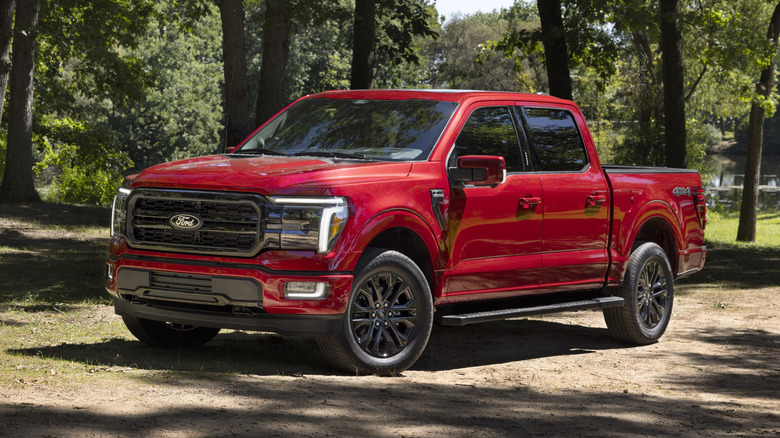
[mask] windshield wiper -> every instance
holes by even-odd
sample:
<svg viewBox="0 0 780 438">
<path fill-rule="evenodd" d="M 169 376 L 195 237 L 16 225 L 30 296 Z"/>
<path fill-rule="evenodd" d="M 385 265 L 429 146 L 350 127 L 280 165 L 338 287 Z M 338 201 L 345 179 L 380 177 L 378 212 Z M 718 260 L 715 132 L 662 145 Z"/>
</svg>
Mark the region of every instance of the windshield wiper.
<svg viewBox="0 0 780 438">
<path fill-rule="evenodd" d="M 258 149 L 253 149 L 241 150 L 234 152 L 237 154 L 256 154 L 269 155 L 284 156 L 288 156 L 287 154 L 275 150 L 260 148 L 256 148 Z"/>
<path fill-rule="evenodd" d="M 303 156 L 326 157 L 336 158 L 353 159 L 359 159 L 364 160 L 369 159 L 364 156 L 366 155 L 358 154 L 353 154 L 344 152 L 332 151 L 303 151 L 295 154 L 295 156 Z"/>
</svg>

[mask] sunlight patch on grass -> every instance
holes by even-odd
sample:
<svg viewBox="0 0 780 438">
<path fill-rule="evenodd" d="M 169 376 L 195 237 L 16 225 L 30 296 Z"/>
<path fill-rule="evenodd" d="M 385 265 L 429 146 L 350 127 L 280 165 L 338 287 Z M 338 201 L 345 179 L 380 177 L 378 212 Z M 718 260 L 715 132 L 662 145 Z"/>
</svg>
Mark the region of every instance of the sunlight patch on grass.
<svg viewBox="0 0 780 438">
<path fill-rule="evenodd" d="M 726 213 L 708 212 L 708 222 L 705 234 L 706 245 L 716 248 L 769 249 L 780 249 L 780 212 L 759 214 L 756 226 L 756 242 L 737 242 L 736 238 L 739 221 L 739 213 Z"/>
</svg>

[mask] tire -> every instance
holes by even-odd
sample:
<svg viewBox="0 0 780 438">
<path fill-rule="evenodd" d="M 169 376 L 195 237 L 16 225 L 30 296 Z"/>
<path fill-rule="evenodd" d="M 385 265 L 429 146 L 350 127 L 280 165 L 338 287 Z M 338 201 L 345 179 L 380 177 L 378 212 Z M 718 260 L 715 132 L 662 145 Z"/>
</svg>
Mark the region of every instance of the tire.
<svg viewBox="0 0 780 438">
<path fill-rule="evenodd" d="M 604 309 L 604 316 L 610 334 L 619 341 L 639 345 L 647 345 L 655 342 L 662 336 L 668 325 L 671 316 L 674 296 L 674 281 L 671 266 L 665 252 L 656 243 L 643 243 L 635 248 L 630 256 L 624 281 L 618 289 L 618 294 L 626 300 L 622 307 Z"/>
<path fill-rule="evenodd" d="M 171 348 L 192 348 L 200 346 L 211 340 L 219 333 L 220 329 L 184 325 L 168 323 L 132 317 L 124 315 L 122 317 L 125 324 L 131 333 L 139 340 L 145 344 L 156 347 Z"/>
<path fill-rule="evenodd" d="M 423 352 L 429 339 L 433 322 L 433 304 L 431 291 L 423 273 L 413 261 L 399 252 L 380 249 L 368 249 L 358 264 L 340 334 L 334 336 L 317 339 L 318 346 L 327 360 L 337 368 L 349 373 L 387 375 L 395 375 L 411 367 Z"/>
</svg>

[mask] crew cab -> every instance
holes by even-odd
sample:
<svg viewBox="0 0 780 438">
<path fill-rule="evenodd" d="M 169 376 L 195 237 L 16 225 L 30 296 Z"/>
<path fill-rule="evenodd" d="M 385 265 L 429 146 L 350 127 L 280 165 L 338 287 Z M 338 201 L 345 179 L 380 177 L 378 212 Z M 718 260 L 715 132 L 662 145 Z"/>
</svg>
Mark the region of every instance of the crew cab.
<svg viewBox="0 0 780 438">
<path fill-rule="evenodd" d="M 105 285 L 129 330 L 142 342 L 157 346 L 199 346 L 224 329 L 276 332 L 283 335 L 315 337 L 325 359 L 347 372 L 393 374 L 411 367 L 424 351 L 434 324 L 459 325 L 568 310 L 603 309 L 609 333 L 621 341 L 636 344 L 655 343 L 666 329 L 672 312 L 675 279 L 702 270 L 707 255 L 703 242 L 707 211 L 700 176 L 693 170 L 601 165 L 582 113 L 573 102 L 537 94 L 467 91 L 362 90 L 323 92 L 294 101 L 230 152 L 158 165 L 126 178 L 114 201 Z"/>
</svg>

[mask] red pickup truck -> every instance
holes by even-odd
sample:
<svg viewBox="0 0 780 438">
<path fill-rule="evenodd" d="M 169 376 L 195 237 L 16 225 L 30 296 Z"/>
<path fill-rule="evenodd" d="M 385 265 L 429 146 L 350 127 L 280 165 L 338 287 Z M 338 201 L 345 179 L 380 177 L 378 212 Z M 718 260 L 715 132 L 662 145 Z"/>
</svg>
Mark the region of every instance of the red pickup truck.
<svg viewBox="0 0 780 438">
<path fill-rule="evenodd" d="M 496 92 L 384 90 L 326 92 L 301 98 L 276 115 L 231 152 L 158 165 L 127 178 L 114 201 L 105 285 L 129 330 L 144 343 L 157 346 L 201 346 L 224 328 L 315 337 L 325 358 L 343 371 L 393 374 L 409 368 L 422 354 L 434 324 L 459 325 L 568 310 L 603 309 L 609 332 L 619 340 L 640 345 L 654 342 L 663 334 L 671 316 L 675 279 L 700 270 L 705 262 L 705 199 L 699 174 L 691 170 L 601 165 L 582 113 L 574 103 L 543 95 Z"/>
</svg>

